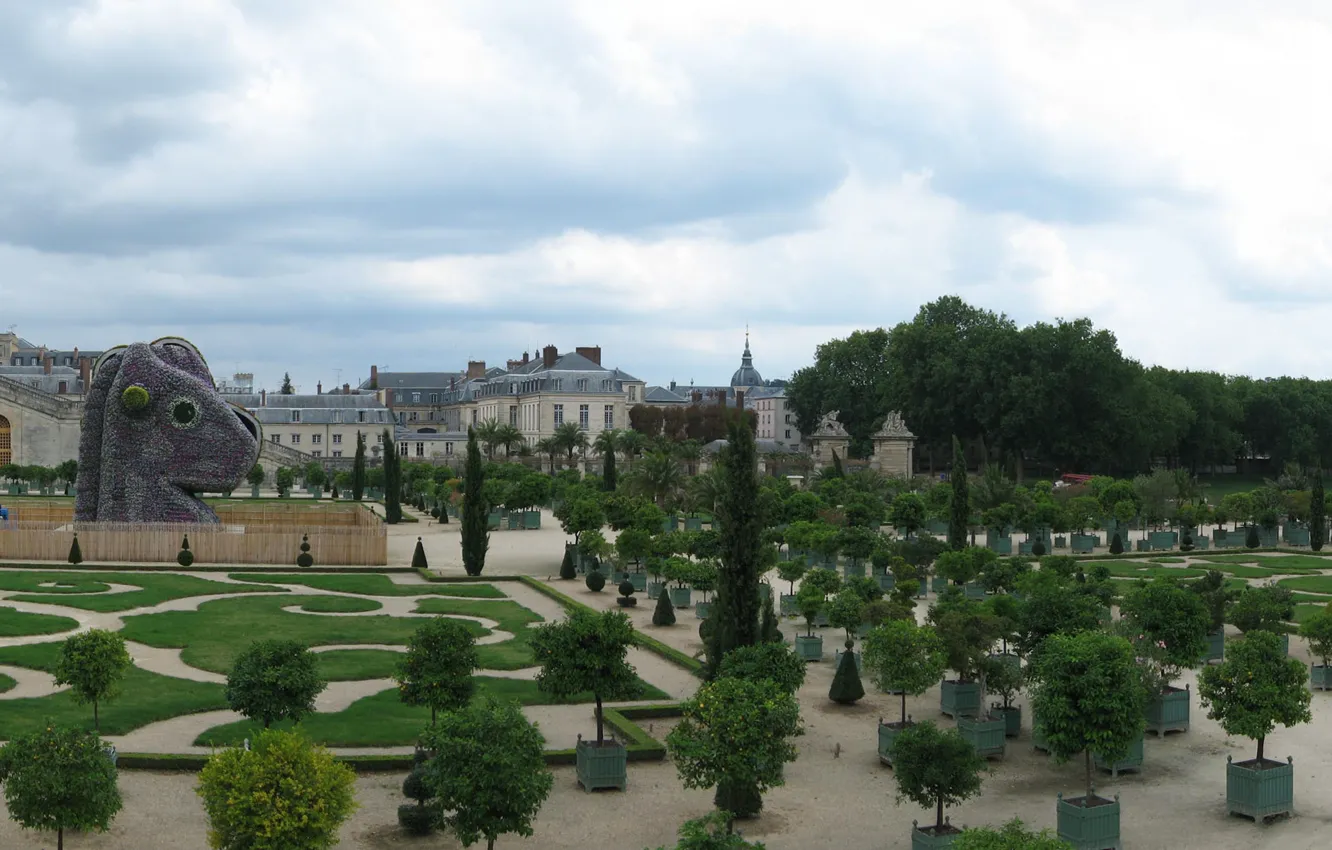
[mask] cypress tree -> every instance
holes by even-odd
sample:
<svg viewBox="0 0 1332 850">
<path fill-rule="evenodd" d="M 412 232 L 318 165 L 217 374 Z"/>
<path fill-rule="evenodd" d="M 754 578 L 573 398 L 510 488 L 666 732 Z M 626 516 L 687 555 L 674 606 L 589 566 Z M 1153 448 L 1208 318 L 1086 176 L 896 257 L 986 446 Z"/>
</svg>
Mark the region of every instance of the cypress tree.
<svg viewBox="0 0 1332 850">
<path fill-rule="evenodd" d="M 959 551 L 967 547 L 970 514 L 969 487 L 965 457 L 960 443 L 955 434 L 952 439 L 953 451 L 953 461 L 950 475 L 951 495 L 950 516 L 948 530 L 948 544 L 952 550 Z"/>
<path fill-rule="evenodd" d="M 708 646 L 706 676 L 709 680 L 715 676 L 723 655 L 735 647 L 755 645 L 759 640 L 759 566 L 763 525 L 760 510 L 757 451 L 754 435 L 745 417 L 735 417 L 729 422 L 727 443 L 720 456 L 725 481 L 718 505 L 717 518 L 720 528 L 721 560 L 715 615 L 718 626 Z"/>
<path fill-rule="evenodd" d="M 1120 532 L 1116 531 L 1113 535 L 1109 547 L 1110 554 L 1122 554 L 1124 551 L 1124 547 Z"/>
<path fill-rule="evenodd" d="M 603 491 L 612 492 L 617 489 L 617 474 L 615 453 L 612 451 L 606 451 L 603 456 Z"/>
<path fill-rule="evenodd" d="M 483 571 L 489 540 L 489 534 L 487 521 L 488 509 L 483 497 L 484 469 L 475 431 L 469 426 L 467 452 L 463 483 L 463 509 L 461 535 L 464 569 L 468 575 L 477 576 Z"/>
<path fill-rule="evenodd" d="M 411 566 L 415 569 L 428 569 L 428 563 L 423 545 L 422 538 L 418 536 L 412 560 Z"/>
<path fill-rule="evenodd" d="M 1245 546 L 1250 549 L 1256 549 L 1262 544 L 1257 529 L 1257 525 L 1251 525 L 1248 529 L 1245 540 Z"/>
<path fill-rule="evenodd" d="M 1326 519 L 1325 496 L 1320 466 L 1315 472 L 1311 485 L 1310 512 L 1310 545 L 1313 552 L 1321 551 L 1326 540 Z"/>
<path fill-rule="evenodd" d="M 385 455 L 384 463 L 385 485 L 385 496 L 384 500 L 386 523 L 396 524 L 402 521 L 401 490 L 402 485 L 401 468 L 401 461 L 393 434 L 386 428 L 383 433 L 383 440 Z"/>
<path fill-rule="evenodd" d="M 82 563 L 83 559 L 77 534 L 75 532 L 68 557 L 68 562 L 76 565 Z"/>
<path fill-rule="evenodd" d="M 658 626 L 667 626 L 676 624 L 676 617 L 674 611 L 674 607 L 669 598 L 669 594 L 664 587 L 660 594 L 659 594 L 652 618 L 653 625 Z"/>
<path fill-rule="evenodd" d="M 352 476 L 352 493 L 354 501 L 362 501 L 366 482 L 366 447 L 364 435 L 358 431 Z"/>
<path fill-rule="evenodd" d="M 564 580 L 572 580 L 576 578 L 576 569 L 573 561 L 572 548 L 566 548 L 560 569 L 560 578 Z"/>
<path fill-rule="evenodd" d="M 764 599 L 760 623 L 760 638 L 761 642 L 783 643 L 784 639 L 780 630 L 779 621 L 772 601 L 773 595 L 769 593 Z"/>
<path fill-rule="evenodd" d="M 864 696 L 864 691 L 852 646 L 852 641 L 847 641 L 845 645 L 846 649 L 840 659 L 830 688 L 829 697 L 832 701 L 845 705 L 853 704 Z"/>
</svg>

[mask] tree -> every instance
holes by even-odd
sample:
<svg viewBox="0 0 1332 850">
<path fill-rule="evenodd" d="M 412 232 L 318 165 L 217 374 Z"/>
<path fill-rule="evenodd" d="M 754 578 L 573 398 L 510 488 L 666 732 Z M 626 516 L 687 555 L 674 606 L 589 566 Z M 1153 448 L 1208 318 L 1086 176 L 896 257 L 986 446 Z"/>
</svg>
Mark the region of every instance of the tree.
<svg viewBox="0 0 1332 850">
<path fill-rule="evenodd" d="M 1332 666 L 1332 612 L 1324 608 L 1313 615 L 1300 624 L 1299 634 L 1308 641 L 1311 656 L 1320 661 L 1324 668 Z"/>
<path fill-rule="evenodd" d="M 791 595 L 795 595 L 794 582 L 802 579 L 808 569 L 803 556 L 779 563 L 777 570 L 779 578 L 788 582 Z"/>
<path fill-rule="evenodd" d="M 67 557 L 68 563 L 76 565 L 82 563 L 83 559 L 77 533 L 74 533 L 69 553 Z"/>
<path fill-rule="evenodd" d="M 1038 832 L 1027 829 L 1019 818 L 1014 818 L 999 828 L 987 827 L 966 828 L 950 845 L 951 850 L 1074 850 L 1073 845 L 1061 839 L 1047 828 Z"/>
<path fill-rule="evenodd" d="M 488 515 L 489 509 L 484 496 L 485 474 L 475 430 L 469 427 L 466 462 L 464 467 L 461 541 L 464 569 L 468 576 L 479 576 L 483 571 L 489 544 Z"/>
<path fill-rule="evenodd" d="M 288 495 L 295 482 L 295 475 L 293 470 L 287 467 L 279 467 L 275 475 L 275 485 L 280 495 Z"/>
<path fill-rule="evenodd" d="M 951 492 L 948 537 L 949 547 L 959 551 L 967 545 L 970 522 L 970 502 L 966 460 L 959 439 L 955 434 L 952 438 L 953 452 L 953 462 L 950 477 Z"/>
<path fill-rule="evenodd" d="M 57 479 L 64 483 L 64 495 L 69 496 L 69 487 L 76 482 L 78 471 L 78 461 L 74 459 L 67 459 L 56 466 L 54 470 Z"/>
<path fill-rule="evenodd" d="M 636 698 L 643 689 L 633 666 L 626 661 L 628 649 L 634 642 L 634 630 L 629 620 L 623 613 L 612 611 L 597 614 L 580 608 L 563 621 L 538 627 L 531 639 L 534 656 L 542 668 L 536 679 L 540 691 L 562 698 L 588 692 L 593 693 L 597 726 L 597 747 L 604 743 L 602 703 L 604 699 L 619 700 Z"/>
<path fill-rule="evenodd" d="M 797 415 L 798 427 L 805 434 L 813 433 L 820 417 L 831 410 L 839 410 L 839 420 L 847 429 L 852 438 L 852 449 L 864 455 L 870 448 L 870 436 L 885 410 L 891 409 L 888 399 L 889 372 L 888 331 L 880 328 L 872 331 L 855 331 L 846 339 L 832 340 L 817 347 L 814 365 L 795 371 L 787 388 L 789 403 Z"/>
<path fill-rule="evenodd" d="M 384 460 L 385 494 L 384 502 L 385 512 L 385 521 L 389 524 L 401 523 L 402 515 L 401 503 L 402 489 L 401 457 L 397 449 L 397 445 L 390 430 L 385 428 L 382 437 L 385 455 Z"/>
<path fill-rule="evenodd" d="M 708 661 L 705 676 L 715 676 L 722 657 L 733 648 L 757 644 L 759 637 L 759 565 L 764 525 L 760 516 L 756 445 L 753 432 L 744 420 L 736 418 L 729 423 L 727 442 L 722 450 L 719 462 L 725 476 L 716 518 L 720 527 L 721 565 L 714 615 L 717 619 L 717 627 L 708 646 Z"/>
<path fill-rule="evenodd" d="M 279 393 L 283 395 L 292 395 L 294 392 L 294 388 L 291 381 L 289 373 L 285 372 L 283 378 Z"/>
<path fill-rule="evenodd" d="M 784 784 L 783 764 L 794 760 L 798 754 L 790 739 L 802 733 L 797 700 L 771 680 L 756 681 L 722 676 L 701 686 L 695 696 L 682 705 L 682 718 L 666 738 L 668 748 L 685 788 L 718 788 L 717 797 L 728 802 L 740 801 L 747 804 L 744 810 L 729 806 L 724 809 L 739 817 L 755 816 L 761 806 L 762 791 Z M 755 796 L 732 793 L 731 789 L 753 789 Z"/>
<path fill-rule="evenodd" d="M 256 463 L 246 475 L 246 481 L 253 487 L 257 487 L 263 484 L 266 478 L 266 472 L 261 464 Z"/>
<path fill-rule="evenodd" d="M 676 616 L 674 612 L 674 606 L 670 600 L 668 591 L 664 586 L 659 593 L 652 617 L 652 625 L 657 626 L 669 626 L 676 624 Z M 711 621 L 715 623 L 715 618 Z"/>
<path fill-rule="evenodd" d="M 584 491 L 568 497 L 556 514 L 565 532 L 574 536 L 576 544 L 583 533 L 601 529 L 605 523 L 605 515 L 599 501 Z"/>
<path fill-rule="evenodd" d="M 893 526 L 904 530 L 908 539 L 925 524 L 926 510 L 923 499 L 917 493 L 905 492 L 897 495 L 890 504 L 888 514 L 889 521 Z"/>
<path fill-rule="evenodd" d="M 918 696 L 940 681 L 947 664 L 944 643 L 933 629 L 919 626 L 913 620 L 890 620 L 872 630 L 863 642 L 863 663 L 871 681 L 884 693 L 901 691 L 901 714 L 898 728 L 905 728 L 908 724 L 906 712 L 907 695 Z"/>
<path fill-rule="evenodd" d="M 362 501 L 366 485 L 366 446 L 364 434 L 358 431 L 356 437 L 356 447 L 353 465 L 352 480 L 352 493 L 354 501 Z"/>
<path fill-rule="evenodd" d="M 1228 646 L 1222 664 L 1205 667 L 1199 675 L 1199 693 L 1201 704 L 1209 709 L 1208 717 L 1218 722 L 1227 734 L 1248 737 L 1257 741 L 1256 761 L 1264 762 L 1264 740 L 1277 725 L 1288 726 L 1311 722 L 1310 704 L 1311 696 L 1306 687 L 1308 674 L 1302 662 L 1288 658 L 1277 635 L 1264 631 L 1253 631 Z"/>
<path fill-rule="evenodd" d="M 401 701 L 408 705 L 429 707 L 431 711 L 431 726 L 435 725 L 438 711 L 456 711 L 468 705 L 475 691 L 474 671 L 479 664 L 474 637 L 460 621 L 445 616 L 426 621 L 408 640 L 406 653 L 396 666 L 394 677 L 398 684 Z"/>
<path fill-rule="evenodd" d="M 198 789 L 209 823 L 209 845 L 222 850 L 325 850 L 338 844 L 338 830 L 357 808 L 354 794 L 356 774 L 324 748 L 313 744 L 298 730 L 288 731 L 264 729 L 250 741 L 249 747 L 228 748 L 211 756 L 199 775 Z"/>
<path fill-rule="evenodd" d="M 672 848 L 660 847 L 656 850 L 765 850 L 764 843 L 747 841 L 739 834 L 728 831 L 732 813 L 721 811 L 715 811 L 706 816 L 686 821 L 678 831 L 681 840 Z"/>
<path fill-rule="evenodd" d="M 1074 634 L 1054 634 L 1047 637 L 1028 667 L 1034 721 L 1045 733 L 1050 752 L 1060 764 L 1082 753 L 1084 760 L 1086 793 L 1081 805 L 1090 805 L 1094 797 L 1092 765 L 1093 752 L 1112 763 L 1124 757 L 1145 728 L 1145 694 L 1132 647 L 1125 639 L 1093 631 L 1085 631 Z"/>
<path fill-rule="evenodd" d="M 901 730 L 892 743 L 892 763 L 898 787 L 898 803 L 907 798 L 924 808 L 936 808 L 935 836 L 946 829 L 943 818 L 945 806 L 955 806 L 980 793 L 981 776 L 987 765 L 972 744 L 955 731 L 942 731 L 931 721 L 925 721 Z"/>
<path fill-rule="evenodd" d="M 94 728 L 100 730 L 99 704 L 111 700 L 118 694 L 120 682 L 132 666 L 132 660 L 127 650 L 124 638 L 118 633 L 97 629 L 92 629 L 69 637 L 63 644 L 61 655 L 54 672 L 56 685 L 70 685 L 72 698 L 79 704 L 92 704 L 94 713 Z"/>
<path fill-rule="evenodd" d="M 1309 521 L 1311 550 L 1317 552 L 1322 550 L 1326 540 L 1326 512 L 1324 487 L 1320 468 L 1312 474 L 1310 501 L 1310 517 Z"/>
<path fill-rule="evenodd" d="M 1293 594 L 1289 589 L 1270 582 L 1259 587 L 1245 587 L 1229 610 L 1230 622 L 1247 635 L 1255 631 L 1264 631 L 1281 634 L 1289 632 L 1286 622 L 1292 619 L 1294 614 Z"/>
<path fill-rule="evenodd" d="M 736 648 L 724 655 L 717 676 L 745 679 L 755 681 L 766 680 L 774 682 L 784 692 L 794 696 L 804 682 L 806 674 L 806 663 L 792 652 L 783 643 L 765 642 L 754 645 Z"/>
<path fill-rule="evenodd" d="M 847 640 L 847 650 L 840 657 L 829 692 L 829 699 L 837 703 L 847 705 L 853 704 L 864 696 L 865 691 L 861 681 L 855 655 L 850 649 L 851 641 Z"/>
<path fill-rule="evenodd" d="M 327 473 L 322 464 L 317 461 L 311 461 L 305 465 L 302 471 L 302 476 L 304 481 L 307 486 L 316 487 L 321 487 L 326 483 L 327 477 Z"/>
<path fill-rule="evenodd" d="M 527 720 L 517 705 L 488 699 L 485 705 L 473 706 L 445 715 L 439 724 L 423 732 L 421 746 L 434 755 L 423 765 L 422 782 L 437 801 L 441 824 L 451 829 L 466 848 L 483 839 L 492 850 L 499 836 L 511 833 L 526 837 L 533 835 L 532 822 L 553 787 L 553 778 L 544 761 L 544 738 L 536 725 Z"/>
<path fill-rule="evenodd" d="M 63 834 L 65 830 L 105 832 L 123 804 L 117 785 L 117 772 L 99 736 L 75 729 L 55 726 L 49 719 L 44 727 L 31 734 L 15 737 L 0 750 L 0 779 L 10 817 L 26 829 L 57 832 L 57 850 L 63 850 Z"/>
<path fill-rule="evenodd" d="M 271 639 L 255 641 L 237 657 L 227 678 L 225 696 L 231 709 L 260 722 L 267 728 L 274 722 L 287 719 L 297 722 L 314 711 L 314 701 L 328 684 L 319 674 L 316 656 L 298 641 Z"/>
<path fill-rule="evenodd" d="M 422 539 L 419 535 L 413 554 L 411 565 L 413 569 L 428 569 L 428 560 L 424 548 Z"/>
<path fill-rule="evenodd" d="M 1207 633 L 1211 624 L 1208 610 L 1197 594 L 1170 578 L 1159 578 L 1149 583 L 1141 584 L 1126 594 L 1121 604 L 1121 613 L 1127 620 L 1130 628 L 1140 634 L 1153 649 L 1149 656 L 1159 673 L 1161 686 L 1167 687 L 1183 670 L 1193 666 L 1207 651 Z"/>
</svg>

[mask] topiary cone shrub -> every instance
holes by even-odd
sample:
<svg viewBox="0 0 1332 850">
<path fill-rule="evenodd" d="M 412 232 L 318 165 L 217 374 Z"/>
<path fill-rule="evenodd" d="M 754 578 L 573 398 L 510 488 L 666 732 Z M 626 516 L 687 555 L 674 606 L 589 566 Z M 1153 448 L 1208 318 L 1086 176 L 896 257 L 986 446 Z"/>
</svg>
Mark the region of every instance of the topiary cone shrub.
<svg viewBox="0 0 1332 850">
<path fill-rule="evenodd" d="M 1259 536 L 1256 526 L 1250 526 L 1246 534 L 1245 543 L 1246 548 L 1255 549 L 1259 547 L 1261 542 Z"/>
<path fill-rule="evenodd" d="M 1109 552 L 1116 555 L 1123 554 L 1124 550 L 1123 542 L 1120 534 L 1117 530 L 1110 541 Z"/>
<path fill-rule="evenodd" d="M 83 560 L 77 534 L 75 532 L 67 560 L 69 564 L 81 564 Z"/>
<path fill-rule="evenodd" d="M 654 626 L 669 626 L 676 624 L 676 617 L 674 611 L 674 607 L 669 598 L 669 593 L 663 592 L 658 597 L 656 606 L 653 613 L 652 622 Z"/>
<path fill-rule="evenodd" d="M 1191 534 L 1185 534 L 1181 541 L 1181 551 L 1186 552 L 1192 551 L 1194 547 L 1194 541 Z"/>
<path fill-rule="evenodd" d="M 596 592 L 600 592 L 604 587 L 606 583 L 606 578 L 597 568 L 588 573 L 585 579 L 585 583 L 589 590 Z"/>
<path fill-rule="evenodd" d="M 423 545 L 422 538 L 419 536 L 415 547 L 411 565 L 415 569 L 428 569 L 428 563 Z"/>
<path fill-rule="evenodd" d="M 435 519 L 439 519 L 441 514 L 438 504 L 437 504 L 430 508 L 430 516 Z"/>
<path fill-rule="evenodd" d="M 1032 554 L 1037 557 L 1043 557 L 1046 553 L 1046 548 L 1042 538 L 1038 538 L 1033 542 L 1032 549 Z"/>
<path fill-rule="evenodd" d="M 188 535 L 185 535 L 182 540 L 181 549 L 177 556 L 177 561 L 180 566 L 187 567 L 191 566 L 194 562 L 194 558 L 193 554 L 190 550 Z"/>
<path fill-rule="evenodd" d="M 572 580 L 576 578 L 576 572 L 571 549 L 566 548 L 560 569 L 560 578 L 566 580 Z"/>
<path fill-rule="evenodd" d="M 636 589 L 631 581 L 627 578 L 619 584 L 618 589 L 621 597 L 617 600 L 620 607 L 635 607 L 638 601 L 633 595 Z"/>
<path fill-rule="evenodd" d="M 403 782 L 402 791 L 405 796 L 416 801 L 414 804 L 406 804 L 398 806 L 398 823 L 411 835 L 422 836 L 430 834 L 434 827 L 434 811 L 425 804 L 431 796 L 423 781 L 424 767 L 419 763 L 417 767 L 411 771 Z"/>
<path fill-rule="evenodd" d="M 311 547 L 308 541 L 308 534 L 303 534 L 302 542 L 300 545 L 300 553 L 296 560 L 297 566 L 304 568 L 312 567 L 314 563 L 313 557 L 310 553 Z"/>
<path fill-rule="evenodd" d="M 846 650 L 841 657 L 830 688 L 829 697 L 832 701 L 845 705 L 851 705 L 863 697 L 865 693 L 856 664 L 855 656 L 852 650 L 853 644 L 849 639 L 844 645 Z"/>
</svg>

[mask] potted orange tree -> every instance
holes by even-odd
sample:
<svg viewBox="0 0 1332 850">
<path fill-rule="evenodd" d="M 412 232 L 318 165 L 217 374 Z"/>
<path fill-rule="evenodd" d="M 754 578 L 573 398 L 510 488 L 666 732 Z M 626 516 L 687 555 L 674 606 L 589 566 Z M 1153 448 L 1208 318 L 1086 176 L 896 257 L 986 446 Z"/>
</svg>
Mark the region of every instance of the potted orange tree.
<svg viewBox="0 0 1332 850">
<path fill-rule="evenodd" d="M 982 773 L 986 770 L 986 763 L 970 743 L 954 731 L 941 730 L 928 720 L 902 731 L 894 740 L 892 756 L 898 788 L 898 803 L 907 798 L 925 808 L 935 807 L 936 823 L 922 828 L 913 820 L 912 850 L 949 847 L 961 831 L 944 818 L 945 806 L 954 806 L 979 793 Z"/>
<path fill-rule="evenodd" d="M 1147 730 L 1163 736 L 1167 731 L 1187 731 L 1190 724 L 1190 694 L 1188 688 L 1178 688 L 1171 684 L 1183 670 L 1194 665 L 1208 650 L 1207 635 L 1210 623 L 1209 612 L 1200 597 L 1171 578 L 1163 577 L 1138 586 L 1125 595 L 1120 605 L 1128 634 L 1142 637 L 1137 641 L 1140 655 L 1148 671 L 1149 699 L 1146 708 Z"/>
<path fill-rule="evenodd" d="M 890 619 L 871 631 L 864 640 L 864 664 L 871 681 L 884 693 L 901 695 L 900 720 L 889 723 L 879 722 L 878 754 L 882 762 L 892 765 L 892 744 L 897 735 L 914 724 L 906 710 L 906 695 L 918 696 L 924 693 L 942 676 L 947 664 L 943 642 L 933 629 L 916 625 L 914 619 Z"/>
</svg>

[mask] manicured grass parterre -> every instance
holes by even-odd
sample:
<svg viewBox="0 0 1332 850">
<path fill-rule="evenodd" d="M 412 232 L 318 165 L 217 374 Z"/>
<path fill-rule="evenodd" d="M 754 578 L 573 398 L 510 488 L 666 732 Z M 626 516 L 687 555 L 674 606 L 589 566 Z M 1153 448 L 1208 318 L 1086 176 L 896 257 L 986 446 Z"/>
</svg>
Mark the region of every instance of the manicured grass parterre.
<svg viewBox="0 0 1332 850">
<path fill-rule="evenodd" d="M 395 688 L 357 700 L 343 712 L 315 714 L 305 719 L 299 728 L 315 742 L 332 747 L 381 747 L 414 745 L 431 719 L 429 708 L 407 706 L 402 703 Z M 486 695 L 527 705 L 587 703 L 592 701 L 592 694 L 581 694 L 567 700 L 558 700 L 538 690 L 536 682 L 478 676 L 476 699 L 483 699 Z M 193 743 L 197 746 L 234 746 L 256 734 L 261 726 L 248 720 L 215 727 L 201 734 Z M 668 695 L 644 682 L 644 699 L 669 699 Z M 560 747 L 562 742 L 548 741 L 548 746 Z M 276 728 L 290 728 L 290 723 L 276 724 Z M 574 742 L 563 742 L 569 746 Z"/>
<path fill-rule="evenodd" d="M 1332 558 L 1300 554 L 1284 555 L 1234 554 L 1200 556 L 1200 559 L 1209 563 L 1224 564 L 1249 564 L 1287 573 L 1332 569 Z"/>
<path fill-rule="evenodd" d="M 124 677 L 120 697 L 99 707 L 102 734 L 124 734 L 151 723 L 197 712 L 227 708 L 223 685 L 198 682 L 163 676 L 133 666 Z M 93 729 L 92 707 L 75 704 L 69 692 L 65 691 L 47 696 L 3 701 L 0 705 L 0 741 L 37 730 L 49 718 L 61 724 L 87 729 Z M 0 664 L 53 672 L 60 656 L 62 643 L 53 642 L 33 645 L 0 648 Z"/>
<path fill-rule="evenodd" d="M 316 597 L 304 597 L 304 601 L 300 605 L 301 610 L 316 613 L 365 613 L 381 609 L 383 605 L 377 601 L 351 596 L 318 596 Z"/>
<path fill-rule="evenodd" d="M 174 599 L 206 595 L 260 593 L 286 593 L 285 589 L 262 585 L 224 583 L 190 576 L 167 573 L 87 573 L 20 571 L 0 571 L 0 590 L 26 592 L 10 598 L 19 601 L 52 604 L 98 612 L 115 612 L 153 606 Z M 131 585 L 140 589 L 121 593 L 104 593 L 109 589 L 107 583 Z M 43 583 L 70 583 L 74 588 L 42 588 Z M 70 595 L 81 592 L 93 595 Z"/>
<path fill-rule="evenodd" d="M 277 574 L 232 573 L 229 577 L 235 580 L 256 583 L 295 584 L 323 590 L 372 596 L 407 596 L 434 595 L 475 598 L 500 599 L 505 598 L 505 594 L 493 585 L 464 582 L 440 584 L 397 584 L 384 574 Z"/>
<path fill-rule="evenodd" d="M 1305 591 L 1315 593 L 1323 593 L 1332 594 L 1332 576 L 1319 575 L 1280 579 L 1277 583 L 1281 586 L 1297 591 Z"/>
<path fill-rule="evenodd" d="M 318 664 L 321 675 L 328 681 L 358 681 L 391 678 L 398 662 L 404 657 L 404 653 L 379 649 L 366 649 L 362 650 L 335 650 L 317 653 Z"/>
<path fill-rule="evenodd" d="M 0 674 L 0 693 L 4 693 L 14 688 L 18 683 L 11 677 L 4 674 Z"/>
<path fill-rule="evenodd" d="M 1129 563 L 1110 563 L 1105 565 L 1111 576 L 1116 577 L 1143 578 L 1170 577 L 1183 579 L 1198 577 L 1205 574 L 1205 570 L 1188 567 L 1173 567 L 1151 566 L 1131 562 Z"/>
<path fill-rule="evenodd" d="M 0 637 L 54 634 L 72 630 L 78 628 L 78 622 L 71 618 L 60 616 L 22 612 L 6 606 L 0 606 Z"/>
</svg>

